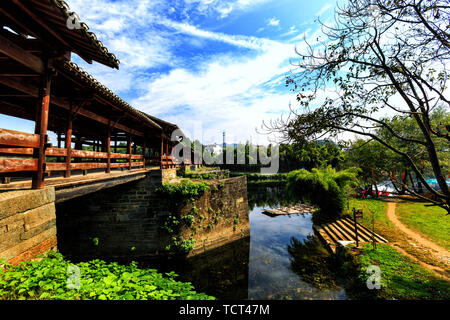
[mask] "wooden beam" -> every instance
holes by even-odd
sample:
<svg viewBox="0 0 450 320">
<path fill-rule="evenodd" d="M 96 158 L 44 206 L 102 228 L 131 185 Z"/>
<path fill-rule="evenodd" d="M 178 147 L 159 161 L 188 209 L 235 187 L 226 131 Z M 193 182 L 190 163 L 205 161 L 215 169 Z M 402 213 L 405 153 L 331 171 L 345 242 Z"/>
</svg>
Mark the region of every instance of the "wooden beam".
<svg viewBox="0 0 450 320">
<path fill-rule="evenodd" d="M 43 28 L 54 37 L 62 44 L 67 48 L 68 48 L 72 47 L 54 30 L 49 26 L 38 16 L 33 12 L 25 5 L 20 1 L 22 0 L 13 0 L 13 2 L 25 12 L 35 21 Z"/>
<path fill-rule="evenodd" d="M 2 35 L 0 35 L 0 52 L 15 60 L 23 65 L 40 74 L 43 74 L 45 69 L 44 62 L 38 57 L 24 50 L 19 46 L 14 43 Z"/>
<path fill-rule="evenodd" d="M 14 79 L 10 77 L 0 77 L 0 83 L 9 87 L 25 93 L 33 97 L 39 97 L 38 89 L 34 86 L 19 79 Z M 103 124 L 108 125 L 109 121 L 107 118 L 98 115 L 90 111 L 83 108 L 79 108 L 78 113 L 80 115 L 86 117 Z M 64 98 L 53 96 L 51 96 L 51 103 L 70 111 L 70 101 Z M 126 126 L 118 123 L 114 125 L 116 129 L 129 133 L 136 136 L 145 137 L 144 133 L 130 128 Z"/>
<path fill-rule="evenodd" d="M 0 12 L 11 20 L 17 27 L 21 28 L 30 35 L 31 35 L 36 38 L 38 38 L 38 35 L 32 30 L 24 25 L 20 18 L 14 16 L 16 15 L 12 14 L 11 13 L 9 9 L 11 8 L 6 8 L 0 7 Z M 5 5 L 3 2 L 2 5 Z"/>
</svg>

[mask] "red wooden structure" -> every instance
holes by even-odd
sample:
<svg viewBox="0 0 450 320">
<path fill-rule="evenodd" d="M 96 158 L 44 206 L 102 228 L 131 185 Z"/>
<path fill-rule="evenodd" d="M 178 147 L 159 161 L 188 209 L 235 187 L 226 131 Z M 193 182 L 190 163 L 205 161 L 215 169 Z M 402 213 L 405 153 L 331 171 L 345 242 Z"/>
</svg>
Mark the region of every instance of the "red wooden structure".
<svg viewBox="0 0 450 320">
<path fill-rule="evenodd" d="M 44 178 L 52 172 L 60 171 L 68 178 L 74 170 L 81 170 L 85 175 L 89 169 L 102 169 L 107 173 L 116 168 L 132 170 L 157 165 L 162 169 L 176 166 L 169 154 L 175 143 L 169 138 L 177 126 L 139 111 L 133 108 L 71 61 L 71 54 L 75 53 L 90 64 L 92 60 L 118 70 L 119 62 L 102 44 L 84 23 L 80 23 L 63 0 L 2 0 L 0 5 L 0 113 L 19 118 L 35 121 L 35 133 L 27 133 L 0 128 L 0 177 L 32 176 L 32 188 L 43 188 Z M 58 138 L 56 147 L 49 144 L 48 131 L 56 132 Z"/>
</svg>

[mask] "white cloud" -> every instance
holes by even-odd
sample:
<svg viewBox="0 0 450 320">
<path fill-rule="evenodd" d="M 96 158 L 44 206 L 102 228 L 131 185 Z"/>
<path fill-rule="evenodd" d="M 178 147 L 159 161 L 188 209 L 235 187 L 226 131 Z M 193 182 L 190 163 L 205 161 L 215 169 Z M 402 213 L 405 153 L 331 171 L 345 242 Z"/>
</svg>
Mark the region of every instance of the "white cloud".
<svg viewBox="0 0 450 320">
<path fill-rule="evenodd" d="M 182 23 L 174 21 L 167 19 L 161 19 L 159 23 L 167 27 L 172 28 L 182 33 L 193 36 L 222 42 L 226 43 L 240 47 L 252 49 L 262 49 L 275 43 L 274 41 L 267 39 L 248 36 L 232 35 L 217 32 L 213 32 L 205 30 L 200 29 L 192 25 L 186 23 Z"/>
<path fill-rule="evenodd" d="M 135 97 L 128 100 L 131 105 L 138 109 L 177 124 L 185 130 L 195 123 L 202 123 L 204 128 L 213 136 L 215 131 L 219 136 L 223 129 L 240 137 L 244 142 L 252 135 L 254 143 L 258 139 L 255 130 L 265 120 L 269 120 L 288 110 L 289 102 L 295 102 L 295 95 L 288 91 L 281 93 L 275 88 L 284 82 L 284 74 L 290 70 L 289 58 L 295 57 L 294 46 L 265 38 L 222 33 L 206 30 L 189 22 L 189 10 L 181 12 L 175 3 L 162 1 L 141 1 L 131 2 L 95 0 L 89 1 L 71 0 L 71 9 L 80 13 L 81 19 L 87 23 L 111 52 L 115 53 L 121 61 L 119 72 L 97 64 L 90 66 L 82 66 L 104 84 L 121 96 L 125 94 Z M 177 54 L 181 43 L 199 47 L 205 46 L 211 41 L 221 42 L 243 49 L 250 49 L 248 55 L 226 53 L 212 56 L 200 56 L 196 58 L 196 71 L 189 69 L 182 55 Z M 238 0 L 232 1 L 204 0 L 184 0 L 186 5 L 194 7 L 205 14 L 215 12 L 217 17 L 222 18 L 238 10 L 245 10 L 270 0 Z M 272 27 L 279 25 L 280 21 L 273 17 L 270 22 Z M 175 13 L 187 19 L 174 21 Z M 168 71 L 149 71 L 163 66 Z M 290 35 L 298 32 L 295 27 L 290 27 Z M 261 141 L 268 140 L 264 135 Z"/>
<path fill-rule="evenodd" d="M 274 41 L 268 46 L 264 46 L 254 58 L 220 55 L 199 64 L 200 71 L 195 72 L 182 68 L 173 69 L 169 73 L 161 75 L 152 81 L 145 83 L 143 89 L 147 92 L 132 101 L 133 105 L 146 112 L 156 115 L 163 115 L 165 119 L 175 122 L 183 128 L 191 126 L 194 118 L 196 123 L 201 122 L 205 129 L 219 131 L 225 129 L 229 132 L 233 132 L 246 139 L 251 135 L 257 140 L 255 128 L 260 126 L 263 119 L 267 121 L 288 109 L 290 100 L 295 101 L 295 96 L 287 91 L 281 94 L 270 88 L 284 83 L 284 75 L 291 67 L 287 61 L 294 53 L 294 48 Z M 267 137 L 259 137 L 266 142 Z"/>
<path fill-rule="evenodd" d="M 316 16 L 320 16 L 321 15 L 329 9 L 333 7 L 333 5 L 329 3 L 327 4 L 325 4 L 316 14 Z"/>
<path fill-rule="evenodd" d="M 267 20 L 267 25 L 272 26 L 278 26 L 280 21 L 274 17 L 271 18 Z"/>
</svg>

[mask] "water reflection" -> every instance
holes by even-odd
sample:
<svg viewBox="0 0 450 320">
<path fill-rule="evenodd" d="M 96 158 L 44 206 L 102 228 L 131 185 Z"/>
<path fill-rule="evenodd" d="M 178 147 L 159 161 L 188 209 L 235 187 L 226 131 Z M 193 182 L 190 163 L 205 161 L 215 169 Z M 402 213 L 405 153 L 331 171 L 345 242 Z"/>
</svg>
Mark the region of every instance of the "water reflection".
<svg viewBox="0 0 450 320">
<path fill-rule="evenodd" d="M 252 186 L 248 186 L 248 205 L 250 211 L 256 208 L 254 207 L 273 208 L 281 205 L 285 206 L 296 203 L 296 201 L 289 197 L 284 187 L 266 187 Z"/>
<path fill-rule="evenodd" d="M 261 213 L 266 208 L 273 208 L 293 202 L 286 196 L 283 188 L 251 188 L 248 195 L 249 203 L 250 237 L 194 257 L 182 262 L 167 261 L 167 265 L 162 269 L 176 271 L 180 276 L 179 280 L 192 282 L 196 290 L 215 296 L 218 300 L 240 299 L 275 299 L 279 300 L 286 299 L 346 299 L 345 290 L 337 283 L 333 267 L 333 259 L 313 234 L 311 214 L 300 214 L 271 217 Z"/>
<path fill-rule="evenodd" d="M 287 248 L 290 258 L 290 269 L 295 273 L 300 276 L 302 280 L 315 287 L 321 290 L 335 290 L 340 288 L 337 282 L 337 262 L 333 256 L 323 246 L 316 236 L 307 235 L 306 239 L 300 240 L 294 237 L 290 238 L 290 243 Z"/>
<path fill-rule="evenodd" d="M 247 299 L 249 267 L 249 256 L 250 238 L 247 237 L 224 246 L 190 258 L 185 261 L 181 261 L 167 265 L 164 269 L 169 270 L 174 270 L 180 275 L 178 280 L 191 282 L 195 287 L 196 291 L 200 292 L 204 292 L 221 300 L 243 300 Z"/>
<path fill-rule="evenodd" d="M 310 257 L 313 261 L 318 261 L 314 246 L 310 245 L 311 239 L 315 239 L 312 227 L 311 214 L 270 217 L 262 214 L 263 207 L 254 207 L 250 214 L 250 228 L 251 232 L 248 299 L 275 299 L 279 300 L 286 299 L 294 300 L 307 299 L 346 299 L 345 290 L 337 286 L 318 286 L 316 282 L 310 280 L 315 278 L 324 279 L 330 278 L 322 276 L 319 272 L 314 275 L 309 268 L 304 270 L 309 272 L 304 272 L 301 266 L 307 264 Z M 302 250 L 306 255 L 301 256 Z"/>
<path fill-rule="evenodd" d="M 346 292 L 339 284 L 333 271 L 333 261 L 321 244 L 314 236 L 312 218 L 311 214 L 297 214 L 271 217 L 261 213 L 267 208 L 274 208 L 296 202 L 288 198 L 283 187 L 260 188 L 251 187 L 248 191 L 250 230 L 250 236 L 232 243 L 185 260 L 161 259 L 154 261 L 140 261 L 140 267 L 156 268 L 162 272 L 174 271 L 180 275 L 177 280 L 191 282 L 199 292 L 204 292 L 215 297 L 220 300 L 271 299 L 346 299 Z"/>
</svg>

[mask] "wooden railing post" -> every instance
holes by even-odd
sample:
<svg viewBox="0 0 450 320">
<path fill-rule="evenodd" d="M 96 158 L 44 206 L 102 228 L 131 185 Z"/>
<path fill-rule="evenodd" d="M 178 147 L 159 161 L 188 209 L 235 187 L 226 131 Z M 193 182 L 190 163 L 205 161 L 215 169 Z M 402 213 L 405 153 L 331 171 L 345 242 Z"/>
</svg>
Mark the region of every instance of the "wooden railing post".
<svg viewBox="0 0 450 320">
<path fill-rule="evenodd" d="M 128 136 L 127 147 L 127 152 L 129 156 L 129 169 L 131 172 L 132 168 L 132 164 L 131 166 L 132 158 L 132 148 L 131 150 L 132 139 L 130 133 Z"/>
<path fill-rule="evenodd" d="M 110 173 L 111 171 L 111 154 L 110 150 L 111 140 L 111 127 L 112 126 L 108 125 L 107 135 L 106 144 L 107 160 L 107 164 L 106 173 Z"/>
<path fill-rule="evenodd" d="M 67 123 L 67 128 L 65 138 L 66 157 L 65 161 L 66 165 L 66 170 L 64 176 L 65 178 L 69 178 L 71 175 L 71 155 L 72 151 L 71 147 L 72 141 L 72 124 L 73 120 L 72 107 L 72 103 L 71 105 L 68 116 Z"/>
<path fill-rule="evenodd" d="M 144 137 L 143 149 L 143 153 L 142 151 L 143 157 L 143 167 L 145 170 L 146 166 L 146 141 Z"/>
<path fill-rule="evenodd" d="M 161 158 L 160 162 L 161 160 L 160 164 L 160 168 L 163 169 L 163 163 L 164 147 L 164 141 L 162 135 L 161 138 L 161 145 L 160 158 Z"/>
<path fill-rule="evenodd" d="M 168 161 L 169 153 L 168 149 L 169 145 L 168 141 L 166 141 L 166 159 L 165 157 L 166 164 L 166 168 L 167 170 L 170 166 Z"/>
<path fill-rule="evenodd" d="M 37 171 L 33 174 L 32 183 L 32 189 L 40 189 L 44 187 L 45 159 L 46 161 L 45 153 L 45 149 L 47 141 L 47 133 L 50 98 L 51 80 L 52 76 L 50 67 L 48 61 L 46 64 L 44 73 L 41 77 L 37 110 L 36 114 L 35 133 L 40 135 L 40 141 L 39 148 L 34 149 L 33 157 L 38 159 L 38 164 Z"/>
</svg>

